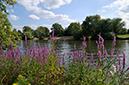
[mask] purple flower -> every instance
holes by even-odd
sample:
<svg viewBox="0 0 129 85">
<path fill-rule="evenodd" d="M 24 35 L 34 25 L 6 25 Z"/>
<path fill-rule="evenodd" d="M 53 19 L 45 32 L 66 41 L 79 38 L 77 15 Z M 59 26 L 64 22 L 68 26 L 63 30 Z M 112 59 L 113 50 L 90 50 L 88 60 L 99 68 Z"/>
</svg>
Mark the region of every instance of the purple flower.
<svg viewBox="0 0 129 85">
<path fill-rule="evenodd" d="M 86 37 L 83 37 L 83 41 L 87 40 L 86 39 Z"/>
<path fill-rule="evenodd" d="M 101 53 L 102 52 L 98 51 L 98 57 L 101 61 Z"/>
<path fill-rule="evenodd" d="M 93 61 L 93 53 L 91 53 L 91 57 L 90 60 Z"/>
<path fill-rule="evenodd" d="M 123 70 L 125 67 L 125 63 L 126 65 L 125 59 L 125 55 L 126 57 L 125 52 L 123 52 Z"/>
<path fill-rule="evenodd" d="M 85 49 L 87 47 L 86 42 L 82 42 L 82 45 Z"/>
<path fill-rule="evenodd" d="M 25 45 L 27 45 L 27 36 L 25 36 Z"/>
</svg>

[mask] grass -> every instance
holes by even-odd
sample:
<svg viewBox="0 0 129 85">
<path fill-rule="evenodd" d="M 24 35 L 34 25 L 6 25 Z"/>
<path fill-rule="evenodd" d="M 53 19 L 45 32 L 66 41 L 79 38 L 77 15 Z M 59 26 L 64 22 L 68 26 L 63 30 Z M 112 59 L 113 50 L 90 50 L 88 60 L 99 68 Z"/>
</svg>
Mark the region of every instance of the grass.
<svg viewBox="0 0 129 85">
<path fill-rule="evenodd" d="M 126 34 L 122 35 L 117 35 L 118 38 L 124 39 L 129 38 L 129 34 Z"/>
</svg>

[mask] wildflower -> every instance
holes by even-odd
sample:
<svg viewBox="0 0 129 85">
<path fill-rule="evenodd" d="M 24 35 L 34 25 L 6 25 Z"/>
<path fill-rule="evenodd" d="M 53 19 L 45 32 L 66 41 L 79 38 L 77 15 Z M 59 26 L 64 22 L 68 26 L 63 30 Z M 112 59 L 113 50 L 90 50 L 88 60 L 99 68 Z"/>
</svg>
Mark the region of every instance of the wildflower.
<svg viewBox="0 0 129 85">
<path fill-rule="evenodd" d="M 23 76 L 22 75 L 18 75 L 18 78 L 23 78 Z"/>
<path fill-rule="evenodd" d="M 27 85 L 32 85 L 30 83 Z"/>
<path fill-rule="evenodd" d="M 98 57 L 101 61 L 101 53 L 102 52 L 98 51 Z"/>
<path fill-rule="evenodd" d="M 82 45 L 85 49 L 87 47 L 86 42 L 82 42 Z"/>
<path fill-rule="evenodd" d="M 114 65 L 111 66 L 114 68 L 114 74 L 116 71 L 116 66 Z"/>
<path fill-rule="evenodd" d="M 60 71 L 59 67 L 57 70 L 58 71 Z"/>
<path fill-rule="evenodd" d="M 115 74 L 111 71 L 109 71 L 110 76 L 113 75 Z"/>
<path fill-rule="evenodd" d="M 91 53 L 91 57 L 90 60 L 93 61 L 93 53 Z"/>
<path fill-rule="evenodd" d="M 14 83 L 11 85 L 18 85 L 18 83 Z"/>
<path fill-rule="evenodd" d="M 27 45 L 27 36 L 25 36 L 25 45 Z"/>
</svg>

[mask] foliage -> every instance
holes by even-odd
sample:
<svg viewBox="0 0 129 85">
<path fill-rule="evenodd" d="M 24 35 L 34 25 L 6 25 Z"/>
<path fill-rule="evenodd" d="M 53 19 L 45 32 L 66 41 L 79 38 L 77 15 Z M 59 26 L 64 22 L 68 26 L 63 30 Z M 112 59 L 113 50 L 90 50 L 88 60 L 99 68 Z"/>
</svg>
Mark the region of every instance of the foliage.
<svg viewBox="0 0 129 85">
<path fill-rule="evenodd" d="M 51 30 L 54 30 L 55 34 L 55 36 L 62 36 L 64 32 L 64 30 L 62 26 L 58 23 L 54 23 L 56 24 L 53 24 Z"/>
<path fill-rule="evenodd" d="M 118 85 L 127 84 L 129 83 L 128 76 L 125 75 L 129 75 L 128 70 L 129 72 L 129 67 L 125 69 L 125 56 L 126 58 L 125 52 L 121 51 L 116 54 L 117 55 L 114 54 L 116 42 L 116 37 L 114 36 L 113 46 L 110 55 L 108 55 L 106 50 L 104 47 L 104 40 L 99 34 L 99 39 L 95 42 L 98 44 L 97 49 L 98 49 L 97 56 L 94 56 L 92 52 L 90 56 L 86 51 L 86 46 L 87 48 L 86 42 L 84 36 L 84 40 L 82 43 L 83 49 L 79 51 L 77 49 L 76 51 L 76 46 L 74 46 L 74 50 L 73 52 L 69 51 L 68 55 L 65 56 L 65 53 L 60 60 L 59 56 L 60 57 L 61 57 L 57 50 L 55 50 L 54 44 L 55 42 L 54 31 L 52 32 L 51 41 L 51 47 L 52 48 L 48 49 L 47 46 L 42 46 L 41 47 L 39 43 L 38 46 L 33 45 L 32 47 L 31 44 L 28 50 L 27 41 L 25 37 L 26 53 L 27 54 L 23 55 L 21 54 L 20 48 L 16 49 L 13 50 L 13 44 L 11 44 L 11 49 L 6 52 L 5 53 L 1 47 L 0 54 L 0 67 L 1 65 L 0 72 L 0 84 L 3 85 L 31 85 L 44 85 L 48 84 L 55 85 L 59 84 L 64 85 L 64 84 L 71 85 Z M 67 62 L 64 58 L 67 57 Z M 122 58 L 121 56 L 121 52 L 123 56 Z"/>
<path fill-rule="evenodd" d="M 87 16 L 85 20 L 84 22 L 83 20 L 82 26 L 82 30 L 83 36 L 89 37 L 90 35 L 91 37 L 91 39 L 97 39 L 97 34 L 101 33 L 101 36 L 105 39 L 113 39 L 114 33 L 115 35 L 119 34 L 123 34 L 127 33 L 127 29 L 125 27 L 124 29 L 125 23 L 126 22 L 123 22 L 121 18 L 116 18 L 112 19 L 106 18 L 108 19 L 101 19 L 99 15 L 96 15 L 92 16 Z"/>
<path fill-rule="evenodd" d="M 27 39 L 31 40 L 29 39 L 33 39 L 34 36 L 31 34 L 35 31 L 32 29 L 30 29 L 32 28 L 28 26 L 24 26 L 23 29 L 23 34 L 20 35 L 22 35 L 22 39 L 25 39 L 25 36 L 27 36 Z"/>
<path fill-rule="evenodd" d="M 90 36 L 95 33 L 95 27 L 96 29 L 99 24 L 100 18 L 100 16 L 99 15 L 95 15 L 93 16 L 87 16 L 85 20 L 84 22 L 83 20 L 82 26 L 82 30 L 83 36 L 89 37 Z"/>
<path fill-rule="evenodd" d="M 7 12 L 6 5 L 15 6 L 13 5 L 17 2 L 13 0 L 1 0 L 0 3 L 0 18 L 1 16 L 0 21 L 0 46 L 1 46 L 5 49 L 10 47 L 11 44 L 9 43 L 13 42 L 15 48 L 17 45 L 17 41 L 14 39 L 20 40 L 20 39 L 17 33 L 15 31 L 15 33 L 12 31 L 11 30 L 12 25 L 11 24 L 9 21 L 9 18 L 8 20 L 7 15 L 10 13 Z"/>
<path fill-rule="evenodd" d="M 71 23 L 68 27 L 68 32 L 69 34 L 67 35 L 71 35 L 76 39 L 80 39 L 82 36 L 82 29 L 80 23 L 74 22 L 76 23 Z"/>
<path fill-rule="evenodd" d="M 49 29 L 47 27 L 43 27 L 41 26 L 37 28 L 35 32 L 35 36 L 40 39 L 43 39 L 45 37 L 49 37 L 50 36 Z"/>
</svg>

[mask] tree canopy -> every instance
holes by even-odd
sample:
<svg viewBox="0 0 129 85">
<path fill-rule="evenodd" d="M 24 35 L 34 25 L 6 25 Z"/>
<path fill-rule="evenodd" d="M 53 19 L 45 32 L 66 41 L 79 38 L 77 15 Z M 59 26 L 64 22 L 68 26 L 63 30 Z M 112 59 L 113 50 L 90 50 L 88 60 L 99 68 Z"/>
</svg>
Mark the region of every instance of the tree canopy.
<svg viewBox="0 0 129 85">
<path fill-rule="evenodd" d="M 57 36 L 62 36 L 64 32 L 64 31 L 63 27 L 58 23 L 54 23 L 56 24 L 53 24 L 51 30 L 55 29 L 54 30 L 54 35 Z"/>
<path fill-rule="evenodd" d="M 5 49 L 10 47 L 12 41 L 14 47 L 18 46 L 17 45 L 17 41 L 14 39 L 20 40 L 19 36 L 17 35 L 19 34 L 13 31 L 11 31 L 12 26 L 11 23 L 10 24 L 8 17 L 7 19 L 7 15 L 9 15 L 9 12 L 8 14 L 6 7 L 7 5 L 14 6 L 15 3 L 16 5 L 16 1 L 12 0 L 0 0 L 0 46 L 1 46 Z"/>
<path fill-rule="evenodd" d="M 50 36 L 49 29 L 47 27 L 43 27 L 41 26 L 37 28 L 35 32 L 36 33 L 36 37 L 40 39 L 43 39 L 45 37 L 49 37 Z"/>
</svg>

